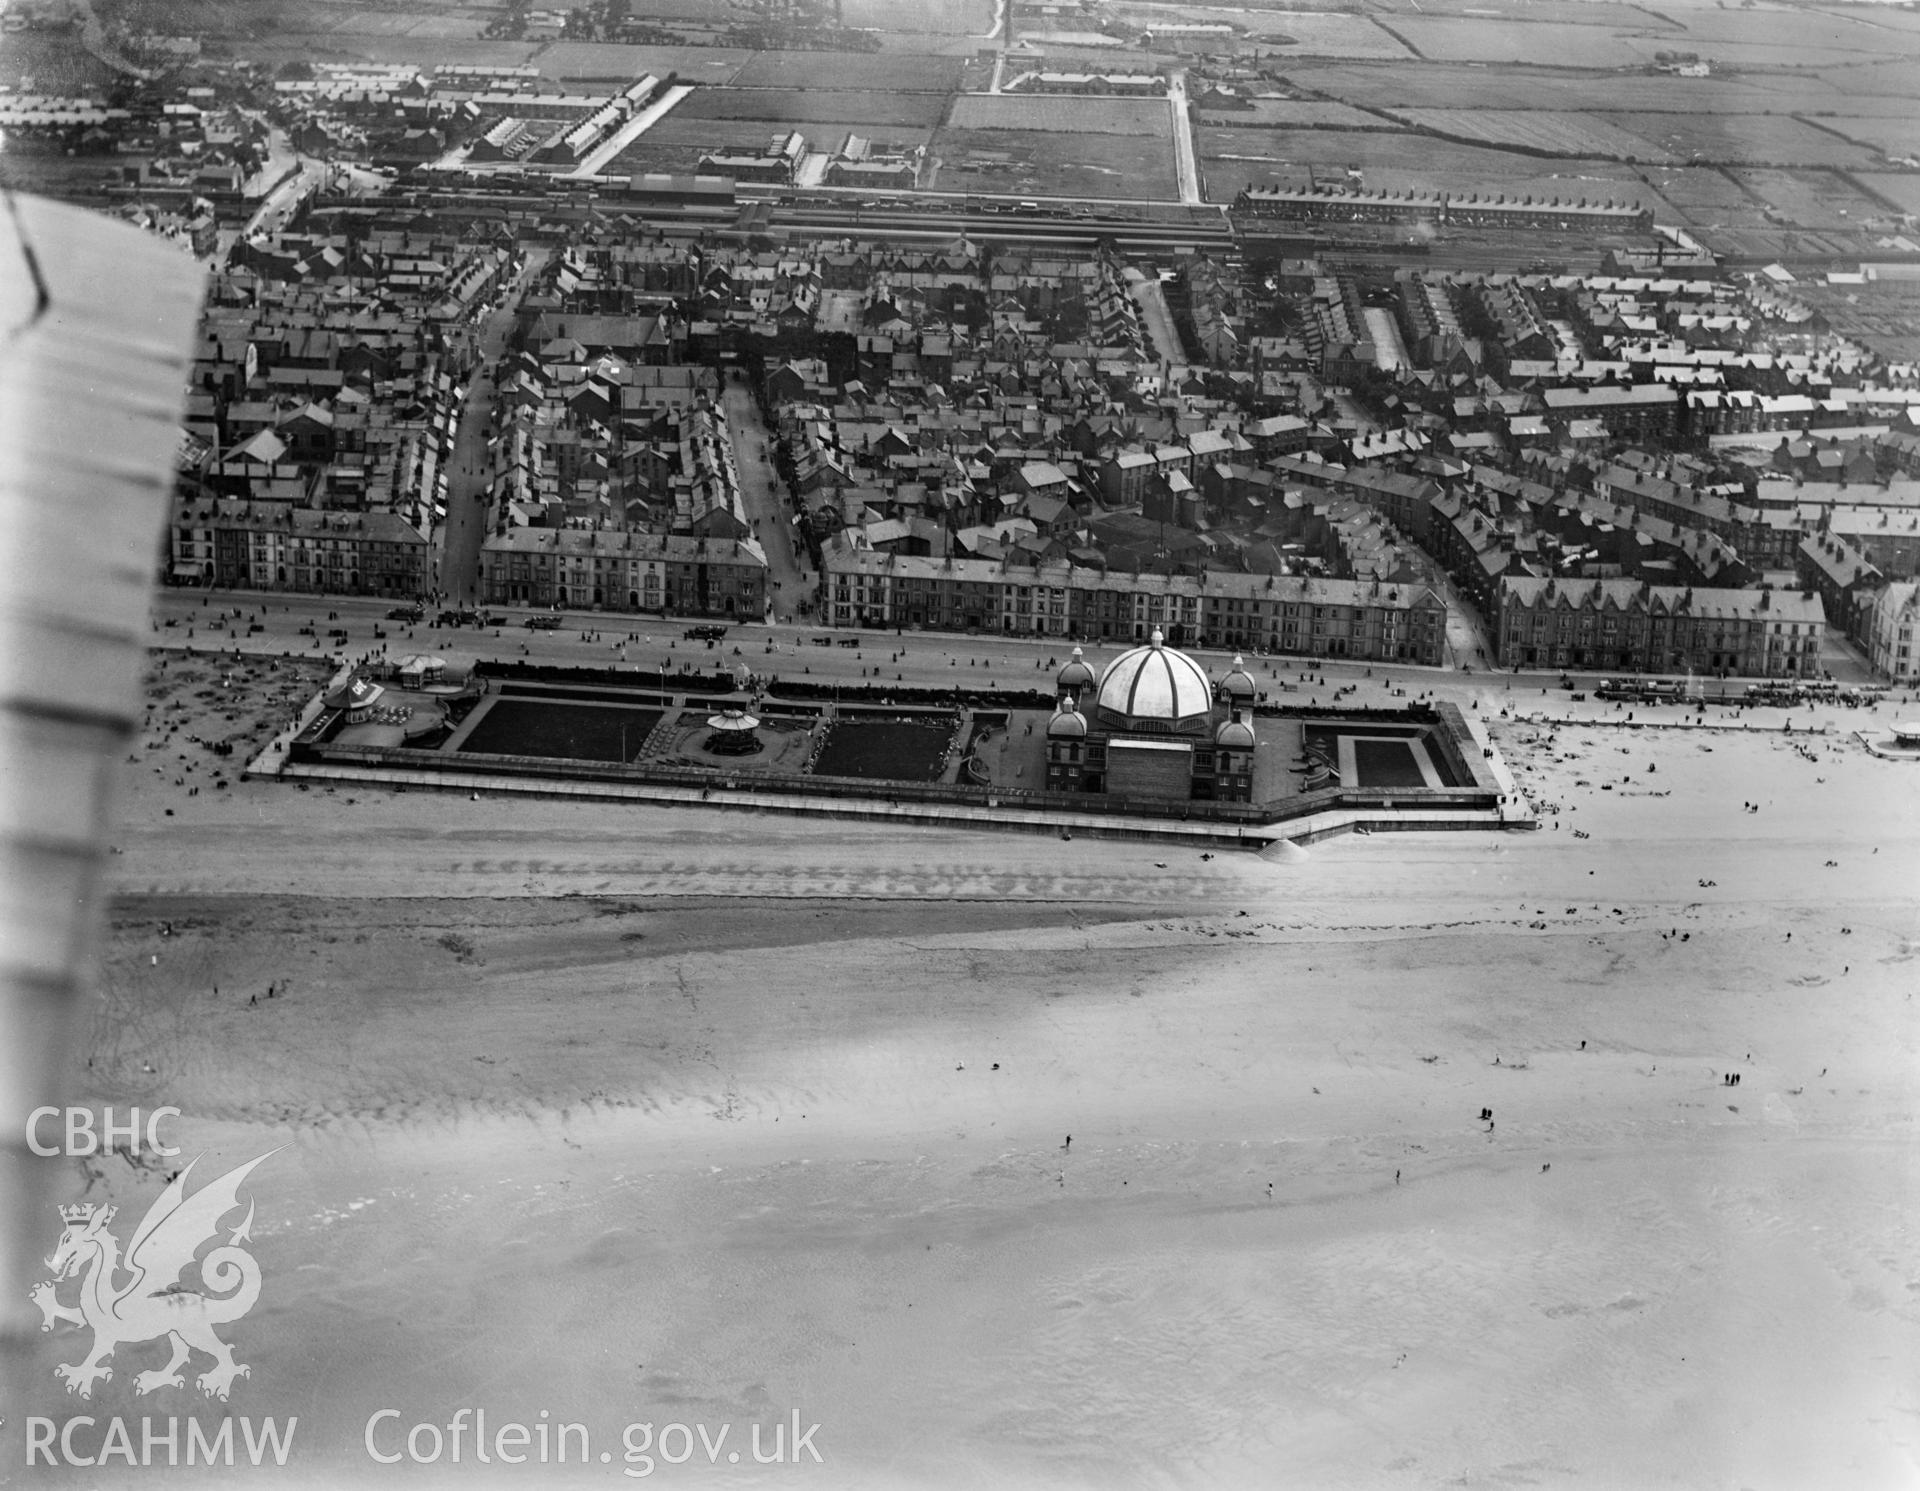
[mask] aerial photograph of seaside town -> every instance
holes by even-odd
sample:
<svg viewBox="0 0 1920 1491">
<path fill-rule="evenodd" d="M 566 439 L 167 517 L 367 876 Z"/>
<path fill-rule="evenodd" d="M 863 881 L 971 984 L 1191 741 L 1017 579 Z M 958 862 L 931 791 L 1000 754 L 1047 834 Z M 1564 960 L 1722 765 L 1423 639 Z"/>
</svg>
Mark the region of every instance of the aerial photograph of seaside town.
<svg viewBox="0 0 1920 1491">
<path fill-rule="evenodd" d="M 0 1486 L 1096 1488 L 1920 1488 L 1920 96 L 1920 5 L 1723 0 L 302 0 L 0 0 L 0 840 Z"/>
</svg>

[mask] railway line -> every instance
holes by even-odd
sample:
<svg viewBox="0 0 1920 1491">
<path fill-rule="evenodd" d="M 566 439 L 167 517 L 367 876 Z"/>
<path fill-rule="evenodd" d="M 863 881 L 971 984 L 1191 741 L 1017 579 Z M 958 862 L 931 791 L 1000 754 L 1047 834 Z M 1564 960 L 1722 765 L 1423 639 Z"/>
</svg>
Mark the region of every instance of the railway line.
<svg viewBox="0 0 1920 1491">
<path fill-rule="evenodd" d="M 1100 240 L 1156 246 L 1227 247 L 1234 239 L 1234 228 L 1223 207 L 1091 198 L 1025 200 L 1007 197 L 928 192 L 873 198 L 837 188 L 797 189 L 736 182 L 732 190 L 682 196 L 652 193 L 623 176 L 532 176 L 498 173 L 414 181 L 401 188 L 399 200 L 418 207 L 526 212 L 644 212 L 651 225 L 667 233 L 716 231 L 841 233 L 936 241 L 960 235 L 1037 240 L 1068 246 L 1090 245 Z"/>
<path fill-rule="evenodd" d="M 1226 249 L 1235 241 L 1231 225 L 1222 213 L 1202 213 L 1186 221 L 1161 221 L 1081 209 L 1062 213 L 990 213 L 978 211 L 936 212 L 907 209 L 810 206 L 774 209 L 773 224 L 816 233 L 825 232 L 939 240 L 961 236 L 995 239 L 1009 238 L 1068 247 L 1088 247 L 1104 240 L 1119 246 L 1180 247 Z"/>
<path fill-rule="evenodd" d="M 480 211 L 585 221 L 590 213 L 642 215 L 649 229 L 671 236 L 745 240 L 788 236 L 861 238 L 931 245 L 961 237 L 1083 250 L 1105 242 L 1119 251 L 1163 256 L 1199 252 L 1227 258 L 1289 256 L 1365 264 L 1416 262 L 1433 269 L 1523 272 L 1547 260 L 1576 261 L 1594 254 L 1594 243 L 1551 232 L 1385 233 L 1376 229 L 1352 233 L 1234 216 L 1221 205 L 1078 198 L 1031 199 L 936 192 L 863 196 L 848 188 L 797 189 L 748 183 L 679 196 L 651 193 L 624 177 L 560 178 L 498 175 L 418 182 L 401 187 L 399 200 L 411 206 L 448 212 Z M 331 204 L 365 207 L 364 199 Z"/>
</svg>

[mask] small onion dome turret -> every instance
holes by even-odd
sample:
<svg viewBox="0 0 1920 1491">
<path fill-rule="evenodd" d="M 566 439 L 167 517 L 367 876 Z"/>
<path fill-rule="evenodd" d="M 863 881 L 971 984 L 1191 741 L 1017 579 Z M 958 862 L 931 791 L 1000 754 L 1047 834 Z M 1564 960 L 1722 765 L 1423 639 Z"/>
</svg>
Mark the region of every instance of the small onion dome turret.
<svg viewBox="0 0 1920 1491">
<path fill-rule="evenodd" d="M 1070 661 L 1058 672 L 1057 687 L 1061 692 L 1077 694 L 1093 685 L 1095 681 L 1094 672 L 1084 660 L 1082 648 L 1076 646 L 1073 650 Z"/>
<path fill-rule="evenodd" d="M 1069 695 L 1063 693 L 1058 702 L 1055 713 L 1048 722 L 1046 733 L 1049 739 L 1083 738 L 1087 735 L 1088 727 L 1086 719 L 1075 706 Z"/>
<path fill-rule="evenodd" d="M 1228 699 L 1235 702 L 1252 700 L 1258 691 L 1255 681 L 1244 665 L 1243 657 L 1236 655 L 1233 661 L 1233 668 L 1220 683 L 1220 693 Z"/>
<path fill-rule="evenodd" d="M 1252 726 L 1243 716 L 1242 711 L 1234 709 L 1230 718 L 1219 725 L 1214 736 L 1216 746 L 1231 749 L 1252 749 L 1256 743 Z"/>
</svg>

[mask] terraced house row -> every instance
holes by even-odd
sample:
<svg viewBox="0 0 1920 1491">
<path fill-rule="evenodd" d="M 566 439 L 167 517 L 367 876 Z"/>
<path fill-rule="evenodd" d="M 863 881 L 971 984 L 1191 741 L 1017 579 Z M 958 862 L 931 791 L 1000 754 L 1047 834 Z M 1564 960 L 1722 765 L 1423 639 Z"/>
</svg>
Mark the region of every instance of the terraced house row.
<svg viewBox="0 0 1920 1491">
<path fill-rule="evenodd" d="M 1305 656 L 1440 665 L 1444 659 L 1447 610 L 1443 599 L 1427 585 L 1334 580 L 1319 577 L 1230 572 L 1183 574 L 1124 573 L 1062 562 L 1020 567 L 1000 560 L 957 559 L 856 550 L 827 553 L 825 589 L 832 624 L 851 627 L 950 630 L 1069 639 L 1145 641 L 1157 627 L 1171 645 L 1252 649 Z"/>
<path fill-rule="evenodd" d="M 767 562 L 757 540 L 704 538 L 633 531 L 521 528 L 487 538 L 480 558 L 480 598 L 485 604 L 548 607 L 762 620 L 767 606 Z"/>
<path fill-rule="evenodd" d="M 1546 666 L 1656 673 L 1687 673 L 1760 677 L 1814 677 L 1820 672 L 1820 644 L 1827 622 L 1818 596 L 1793 590 L 1701 588 L 1651 585 L 1631 580 L 1506 577 L 1501 582 L 1497 648 L 1504 666 Z"/>
</svg>

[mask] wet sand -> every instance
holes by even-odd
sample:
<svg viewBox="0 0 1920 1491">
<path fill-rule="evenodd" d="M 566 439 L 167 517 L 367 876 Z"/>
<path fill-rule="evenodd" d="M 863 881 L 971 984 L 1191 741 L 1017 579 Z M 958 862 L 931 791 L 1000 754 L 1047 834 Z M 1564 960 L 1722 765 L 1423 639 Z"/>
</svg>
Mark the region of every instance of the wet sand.
<svg viewBox="0 0 1920 1491">
<path fill-rule="evenodd" d="M 1920 775 L 1832 735 L 1806 755 L 1784 736 L 1495 723 L 1492 734 L 1526 790 L 1555 809 L 1539 833 L 1352 837 L 1315 846 L 1300 864 L 1081 839 L 929 832 L 799 819 L 245 784 L 183 800 L 169 778 L 131 767 L 113 871 L 122 889 L 83 1084 L 101 1101 L 174 1102 L 209 1169 L 288 1144 L 257 1176 L 255 1238 L 268 1293 L 231 1336 L 252 1368 L 229 1411 L 301 1415 L 299 1450 L 276 1482 L 466 1484 L 476 1467 L 374 1465 L 361 1442 L 370 1412 L 444 1424 L 458 1407 L 586 1422 L 614 1465 L 491 1468 L 477 1479 L 611 1484 L 624 1422 L 818 1422 L 825 1467 L 659 1466 L 660 1478 L 713 1485 L 996 1486 L 1913 1485 L 1920 1276 L 1913 1254 Z M 111 1159 L 72 1186 L 140 1212 L 161 1179 Z M 201 1403 L 176 1389 L 136 1402 L 117 1378 L 113 1412 L 190 1413 Z M 76 1338 L 50 1336 L 44 1412 L 73 1412 L 49 1374 Z"/>
</svg>

